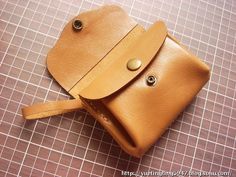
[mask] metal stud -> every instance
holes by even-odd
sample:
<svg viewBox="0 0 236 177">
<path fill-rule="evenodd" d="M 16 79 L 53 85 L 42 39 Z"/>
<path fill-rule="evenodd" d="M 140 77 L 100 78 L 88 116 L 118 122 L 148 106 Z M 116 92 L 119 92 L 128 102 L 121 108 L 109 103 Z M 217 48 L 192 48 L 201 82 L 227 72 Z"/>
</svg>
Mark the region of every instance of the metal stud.
<svg viewBox="0 0 236 177">
<path fill-rule="evenodd" d="M 127 68 L 132 71 L 133 71 L 137 70 L 141 67 L 142 63 L 140 59 L 133 58 L 135 59 L 130 59 L 127 63 Z"/>
<path fill-rule="evenodd" d="M 72 22 L 72 26 L 75 31 L 79 31 L 82 30 L 83 26 L 83 24 L 81 20 L 76 19 Z"/>
<path fill-rule="evenodd" d="M 155 85 L 157 80 L 155 76 L 151 75 L 149 75 L 146 79 L 146 81 L 147 85 L 152 86 L 154 86 Z"/>
</svg>

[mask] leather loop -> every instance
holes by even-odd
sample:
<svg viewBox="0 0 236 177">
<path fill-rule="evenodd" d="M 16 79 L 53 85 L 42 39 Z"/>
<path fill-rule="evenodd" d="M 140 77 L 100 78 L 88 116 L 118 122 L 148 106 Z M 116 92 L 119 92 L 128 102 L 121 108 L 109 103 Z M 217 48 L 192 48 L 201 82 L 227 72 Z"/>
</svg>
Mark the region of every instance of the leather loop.
<svg viewBox="0 0 236 177">
<path fill-rule="evenodd" d="M 33 120 L 34 119 L 45 118 L 51 116 L 65 113 L 74 111 L 78 109 L 83 108 L 83 105 L 80 99 L 71 99 L 73 100 L 68 100 L 49 102 L 45 103 L 35 104 L 31 106 L 26 107 L 22 109 L 22 114 L 25 119 Z"/>
</svg>

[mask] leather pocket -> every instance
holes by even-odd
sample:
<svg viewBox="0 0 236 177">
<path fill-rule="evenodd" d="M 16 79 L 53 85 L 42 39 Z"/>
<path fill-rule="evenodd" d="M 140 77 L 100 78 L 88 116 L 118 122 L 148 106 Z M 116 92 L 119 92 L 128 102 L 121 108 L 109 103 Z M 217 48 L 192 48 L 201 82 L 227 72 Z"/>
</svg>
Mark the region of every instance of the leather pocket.
<svg viewBox="0 0 236 177">
<path fill-rule="evenodd" d="M 126 152 L 135 156 L 139 157 L 159 138 L 172 122 L 190 102 L 208 80 L 209 78 L 209 68 L 199 59 L 182 47 L 174 40 L 167 36 L 164 41 L 161 47 L 152 59 L 150 63 L 131 81 L 111 94 L 98 99 L 91 99 L 92 97 L 84 99 L 85 102 L 89 103 L 88 106 L 94 105 L 95 106 L 87 110 L 94 115 L 103 126 L 107 129 Z M 150 84 L 148 80 L 151 76 L 155 82 L 154 84 Z M 95 108 L 101 112 L 94 112 L 94 108 Z M 100 95 L 99 86 L 96 88 Z M 114 80 L 114 84 L 120 81 Z M 112 80 L 111 75 L 107 76 Z M 107 83 L 103 83 L 105 87 Z M 125 77 L 121 75 L 120 78 Z M 87 87 L 85 91 L 89 90 Z"/>
<path fill-rule="evenodd" d="M 145 152 L 163 133 L 166 129 L 178 115 L 190 102 L 208 80 L 209 78 L 209 71 L 208 67 L 195 57 L 191 55 L 171 39 L 167 38 L 161 49 L 152 62 L 137 78 L 124 88 L 118 92 L 110 96 L 103 99 L 103 103 L 112 114 L 126 130 L 134 143 L 136 148 L 131 153 L 136 154 L 139 156 Z M 155 85 L 149 85 L 147 79 L 151 76 L 157 79 Z"/>
</svg>

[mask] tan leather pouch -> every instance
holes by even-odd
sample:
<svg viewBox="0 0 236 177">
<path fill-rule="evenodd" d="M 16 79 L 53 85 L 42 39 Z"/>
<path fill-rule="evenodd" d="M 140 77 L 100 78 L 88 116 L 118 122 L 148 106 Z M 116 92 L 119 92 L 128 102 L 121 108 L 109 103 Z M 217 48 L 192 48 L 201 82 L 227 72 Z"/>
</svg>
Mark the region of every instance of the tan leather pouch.
<svg viewBox="0 0 236 177">
<path fill-rule="evenodd" d="M 139 157 L 149 149 L 157 140 L 171 123 L 190 102 L 209 79 L 209 68 L 203 62 L 180 45 L 178 41 L 168 34 L 165 24 L 162 22 L 156 22 L 146 31 L 134 21 L 127 16 L 123 10 L 115 6 L 105 6 L 100 9 L 84 13 L 80 15 L 68 23 L 55 46 L 48 54 L 47 62 L 49 71 L 62 87 L 70 93 L 75 99 L 35 105 L 23 109 L 23 115 L 28 119 L 34 119 L 75 110 L 82 107 L 92 114 L 114 138 L 126 152 L 134 156 Z M 79 19 L 83 26 L 81 30 L 77 31 L 73 27 L 75 19 Z"/>
</svg>

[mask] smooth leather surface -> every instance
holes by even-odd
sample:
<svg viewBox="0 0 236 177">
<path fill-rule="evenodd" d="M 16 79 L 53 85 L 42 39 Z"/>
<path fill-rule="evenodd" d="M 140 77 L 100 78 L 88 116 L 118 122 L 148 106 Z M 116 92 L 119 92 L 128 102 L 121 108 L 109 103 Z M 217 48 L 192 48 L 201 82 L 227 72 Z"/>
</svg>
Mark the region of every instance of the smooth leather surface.
<svg viewBox="0 0 236 177">
<path fill-rule="evenodd" d="M 63 88 L 69 92 L 71 88 L 93 68 L 98 62 L 102 60 L 105 55 L 123 39 L 125 35 L 133 29 L 137 24 L 135 21 L 128 17 L 128 16 L 120 7 L 111 5 L 109 6 L 105 6 L 96 10 L 91 11 L 87 12 L 81 14 L 75 18 L 81 20 L 83 24 L 83 28 L 81 31 L 77 32 L 73 30 L 72 25 L 73 19 L 68 23 L 61 34 L 61 35 L 54 47 L 49 51 L 47 58 L 47 66 L 49 71 L 52 75 Z"/>
<path fill-rule="evenodd" d="M 69 92 L 74 98 L 79 98 L 79 93 L 91 84 L 95 78 L 96 78 L 104 72 L 104 71 L 109 69 L 113 63 L 125 53 L 129 47 L 131 45 L 135 44 L 138 37 L 142 35 L 145 30 L 144 29 L 144 28 L 139 25 L 136 25 L 117 45 L 108 53 L 107 54 L 102 60 L 81 79 Z"/>
<path fill-rule="evenodd" d="M 147 33 L 138 25 L 121 12 L 119 8 L 112 6 L 107 6 L 98 10 L 84 13 L 84 21 L 96 18 L 96 14 L 100 20 L 106 13 L 113 14 L 117 9 L 118 18 L 121 13 L 127 23 L 120 29 L 115 29 L 113 35 L 107 37 L 102 29 L 102 33 L 96 34 L 96 29 L 92 29 L 94 33 L 81 33 L 81 38 L 87 39 L 78 44 L 74 42 L 78 39 L 73 39 L 75 32 L 70 29 L 71 21 L 66 27 L 57 43 L 48 56 L 48 68 L 57 81 L 72 95 L 78 99 L 35 105 L 23 109 L 23 115 L 27 119 L 34 119 L 75 110 L 79 108 L 83 107 L 95 117 L 114 138 L 126 152 L 134 156 L 139 157 L 149 149 L 178 115 L 191 101 L 198 92 L 209 79 L 209 68 L 199 59 L 190 53 L 175 39 L 171 36 L 167 34 L 167 30 L 162 22 L 156 23 Z M 130 57 L 135 57 L 143 59 L 144 64 L 137 72 L 127 70 L 126 63 Z M 157 82 L 155 86 L 148 86 L 145 79 L 150 75 L 157 77 Z M 78 46 L 83 47 L 85 44 L 89 52 L 80 49 L 76 50 Z M 68 50 L 72 49 L 75 53 L 63 54 L 66 48 Z M 113 18 L 109 18 L 103 25 L 107 23 L 112 24 Z M 104 36 L 103 45 L 99 45 L 98 38 L 102 39 Z M 106 31 L 113 30 L 114 26 L 108 25 Z M 103 28 L 98 22 L 96 28 Z M 116 30 L 118 37 L 113 38 Z M 66 46 L 71 43 L 73 46 Z M 82 60 L 87 57 L 89 60 Z"/>
<path fill-rule="evenodd" d="M 110 67 L 101 74 L 97 76 L 91 84 L 80 92 L 80 94 L 83 98 L 92 99 L 100 99 L 104 97 L 108 96 L 118 90 L 124 86 L 137 76 L 141 71 L 147 67 L 147 66 L 152 60 L 165 40 L 167 34 L 167 30 L 165 24 L 160 21 L 153 24 L 148 30 L 138 37 L 136 41 L 130 46 L 127 49 L 121 57 L 117 57 Z M 127 67 L 127 62 L 131 59 L 136 59 L 134 58 L 140 59 L 142 63 L 141 67 L 135 71 L 130 71 Z M 103 86 L 106 84 L 106 87 Z"/>
</svg>

